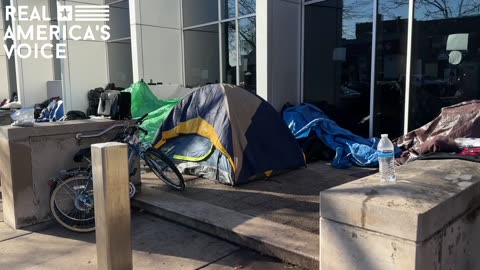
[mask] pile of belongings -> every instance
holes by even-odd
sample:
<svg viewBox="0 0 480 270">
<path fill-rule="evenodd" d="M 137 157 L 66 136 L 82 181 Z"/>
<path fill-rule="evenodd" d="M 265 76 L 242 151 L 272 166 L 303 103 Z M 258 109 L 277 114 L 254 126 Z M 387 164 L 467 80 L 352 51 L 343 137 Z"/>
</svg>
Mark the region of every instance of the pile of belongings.
<svg viewBox="0 0 480 270">
<path fill-rule="evenodd" d="M 311 139 L 319 139 L 323 146 L 333 152 L 333 156 L 332 167 L 341 169 L 350 167 L 354 165 L 365 167 L 378 167 L 378 157 L 377 148 L 379 140 L 378 138 L 367 139 L 354 134 L 351 132 L 338 126 L 336 122 L 330 119 L 323 111 L 311 104 L 303 104 L 298 106 L 288 108 L 284 110 L 283 115 L 284 120 L 297 140 L 302 143 L 302 146 L 307 155 L 307 159 L 309 159 L 309 151 Z M 322 159 L 328 159 L 332 157 L 327 154 L 322 154 Z M 395 152 L 398 157 L 402 152 L 397 148 Z"/>
<path fill-rule="evenodd" d="M 84 112 L 73 110 L 75 111 L 69 111 L 65 116 L 63 119 L 63 121 L 67 121 L 78 120 L 88 119 Z"/>
<path fill-rule="evenodd" d="M 26 107 L 28 108 L 23 108 L 16 111 L 9 117 L 11 117 L 13 121 L 12 126 L 29 127 L 33 127 L 34 125 L 34 108 L 32 107 Z"/>
<path fill-rule="evenodd" d="M 440 158 L 441 155 L 444 158 L 459 158 L 478 155 L 480 145 L 479 141 L 480 135 L 480 100 L 472 100 L 470 101 L 443 108 L 439 116 L 427 124 L 399 138 L 396 143 L 404 152 L 398 161 L 403 164 L 421 158 Z M 439 153 L 455 153 L 455 155 L 443 155 Z"/>
<path fill-rule="evenodd" d="M 111 83 L 110 83 L 104 88 L 101 87 L 90 90 L 87 95 L 89 104 L 89 106 L 87 109 L 87 116 L 97 116 L 99 107 L 100 99 L 102 95 L 105 91 L 109 91 L 113 90 L 120 91 L 125 89 L 120 87 L 115 86 L 115 84 Z"/>
<path fill-rule="evenodd" d="M 148 134 L 142 139 L 148 142 L 152 143 L 158 129 L 171 111 L 180 100 L 181 99 L 168 99 L 160 100 L 154 95 L 146 83 L 143 80 L 136 83 L 132 84 L 130 88 L 124 90 L 123 92 L 131 93 L 131 114 L 132 118 L 139 118 L 148 113 L 148 116 L 142 124 L 142 128 L 148 131 Z"/>
<path fill-rule="evenodd" d="M 16 93 L 14 93 L 11 99 L 3 99 L 0 103 L 0 109 L 3 110 L 21 109 L 22 107 L 22 106 L 18 100 L 18 97 Z"/>
<path fill-rule="evenodd" d="M 36 104 L 34 108 L 35 110 L 34 118 L 36 119 L 36 122 L 47 122 L 62 121 L 65 115 L 63 101 L 58 97 L 54 97 L 49 99 L 48 99 L 43 102 L 39 104 Z"/>
<path fill-rule="evenodd" d="M 459 155 L 480 158 L 480 138 L 460 138 L 455 140 L 458 146 L 459 146 L 463 149 L 462 150 Z"/>
<path fill-rule="evenodd" d="M 301 149 L 290 131 L 278 113 L 268 102 L 244 89 L 234 86 L 219 84 L 214 84 L 195 89 L 178 103 L 169 114 L 158 131 L 153 145 L 172 158 L 182 173 L 216 180 L 221 183 L 232 185 L 240 185 L 256 179 L 264 179 L 279 173 L 305 166 L 305 160 Z"/>
</svg>

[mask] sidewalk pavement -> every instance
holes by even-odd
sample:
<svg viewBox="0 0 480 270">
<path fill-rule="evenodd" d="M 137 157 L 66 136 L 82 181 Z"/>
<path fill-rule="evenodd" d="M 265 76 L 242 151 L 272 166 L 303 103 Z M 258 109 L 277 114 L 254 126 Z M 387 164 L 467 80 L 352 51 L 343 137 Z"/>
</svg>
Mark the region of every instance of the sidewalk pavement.
<svg viewBox="0 0 480 270">
<path fill-rule="evenodd" d="M 215 181 L 190 176 L 186 176 L 186 191 L 180 192 L 173 190 L 162 182 L 152 173 L 142 174 L 142 189 L 152 189 L 180 196 L 197 201 L 224 208 L 244 214 L 282 224 L 319 235 L 319 192 L 376 173 L 376 169 L 369 168 L 353 167 L 346 169 L 335 169 L 328 162 L 319 161 L 308 165 L 308 167 L 295 170 L 271 178 L 267 180 L 257 180 L 237 187 L 221 184 Z M 163 195 L 159 192 L 157 198 L 161 200 Z"/>
<path fill-rule="evenodd" d="M 132 217 L 132 227 L 133 259 L 134 269 L 166 269 L 170 270 L 191 269 L 219 270 L 236 269 L 259 269 L 263 270 L 286 269 L 299 269 L 253 251 L 245 249 L 230 243 L 172 222 L 164 220 L 143 212 L 133 212 Z M 95 233 L 80 234 L 69 231 L 55 223 L 49 222 L 31 227 L 26 230 L 14 231 L 4 223 L 2 218 L 0 222 L 0 269 L 18 270 L 22 269 L 67 269 L 71 270 L 82 269 L 97 269 L 96 261 Z"/>
<path fill-rule="evenodd" d="M 236 187 L 220 184 L 214 181 L 192 177 L 185 177 L 187 187 L 184 192 L 178 192 L 165 185 L 152 173 L 142 173 L 142 192 L 135 197 L 133 201 L 134 205 L 154 214 L 197 229 L 205 233 L 213 234 L 226 240 L 255 250 L 297 265 L 312 269 L 318 269 L 319 251 L 319 192 L 375 173 L 375 169 L 355 167 L 344 170 L 333 169 L 330 164 L 321 161 L 309 164 L 307 168 L 302 168 L 264 180 L 258 180 Z"/>
</svg>

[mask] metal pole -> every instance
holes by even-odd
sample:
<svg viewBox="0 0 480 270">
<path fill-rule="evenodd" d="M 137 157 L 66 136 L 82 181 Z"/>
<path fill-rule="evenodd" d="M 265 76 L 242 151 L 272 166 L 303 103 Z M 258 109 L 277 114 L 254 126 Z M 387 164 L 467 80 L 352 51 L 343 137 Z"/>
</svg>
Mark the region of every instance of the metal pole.
<svg viewBox="0 0 480 270">
<path fill-rule="evenodd" d="M 376 78 L 376 50 L 377 40 L 378 6 L 378 0 L 374 0 L 373 3 L 372 31 L 372 43 L 371 66 L 371 70 L 370 101 L 370 111 L 369 132 L 369 136 L 372 137 L 374 136 L 375 106 L 375 100 Z"/>
<path fill-rule="evenodd" d="M 109 270 L 129 270 L 133 269 L 132 259 L 131 236 L 131 220 L 129 190 L 128 155 L 128 149 L 126 144 L 114 142 L 105 143 L 92 145 L 93 182 L 95 207 L 96 239 L 98 269 Z"/>
<path fill-rule="evenodd" d="M 301 34 L 300 32 L 301 38 L 300 61 L 300 65 L 299 69 L 300 71 L 300 75 L 299 104 L 304 102 L 304 90 L 305 92 L 304 85 L 304 77 L 305 79 L 304 72 L 304 64 L 305 58 L 304 60 L 305 50 L 305 5 L 306 5 L 304 1 L 302 1 L 301 14 Z"/>
<path fill-rule="evenodd" d="M 409 130 L 409 123 L 410 95 L 411 85 L 412 53 L 413 31 L 413 27 L 415 12 L 415 0 L 410 0 L 409 3 L 408 16 L 407 51 L 406 59 L 405 90 L 405 97 L 404 120 L 404 134 L 407 134 Z"/>
</svg>

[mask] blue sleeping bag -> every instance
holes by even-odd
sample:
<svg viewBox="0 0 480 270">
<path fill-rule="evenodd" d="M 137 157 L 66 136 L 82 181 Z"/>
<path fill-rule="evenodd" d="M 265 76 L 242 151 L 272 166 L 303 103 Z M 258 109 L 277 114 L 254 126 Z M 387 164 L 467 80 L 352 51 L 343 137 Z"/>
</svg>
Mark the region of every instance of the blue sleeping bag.
<svg viewBox="0 0 480 270">
<path fill-rule="evenodd" d="M 307 138 L 313 132 L 330 148 L 336 152 L 335 156 L 332 162 L 332 166 L 336 168 L 347 168 L 356 165 L 364 167 L 374 167 L 378 166 L 378 161 L 377 146 L 380 139 L 376 138 L 366 139 L 340 127 L 318 108 L 310 104 L 301 105 L 289 108 L 284 111 L 283 116 L 284 120 L 294 135 L 296 139 Z M 397 157 L 401 153 L 400 149 L 396 148 L 396 153 Z"/>
</svg>

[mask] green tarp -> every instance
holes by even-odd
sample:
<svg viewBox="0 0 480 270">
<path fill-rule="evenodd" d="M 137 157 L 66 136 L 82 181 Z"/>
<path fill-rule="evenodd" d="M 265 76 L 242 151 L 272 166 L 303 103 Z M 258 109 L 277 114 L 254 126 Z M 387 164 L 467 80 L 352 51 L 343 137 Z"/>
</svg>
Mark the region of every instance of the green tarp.
<svg viewBox="0 0 480 270">
<path fill-rule="evenodd" d="M 132 102 L 131 103 L 131 113 L 133 118 L 139 118 L 148 113 L 149 114 L 145 121 L 143 122 L 142 127 L 148 131 L 148 135 L 143 139 L 151 144 L 157 131 L 170 112 L 181 99 L 170 99 L 160 100 L 154 95 L 145 82 L 141 81 L 131 85 L 129 89 L 123 90 L 131 93 Z"/>
</svg>

